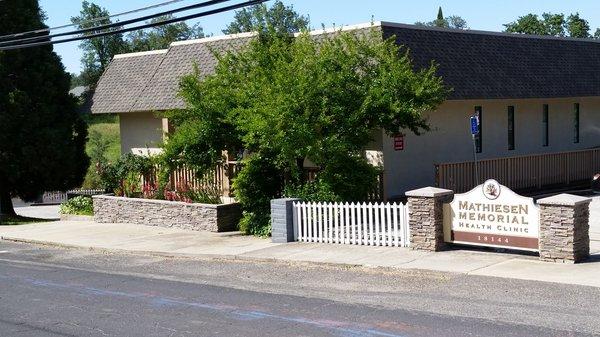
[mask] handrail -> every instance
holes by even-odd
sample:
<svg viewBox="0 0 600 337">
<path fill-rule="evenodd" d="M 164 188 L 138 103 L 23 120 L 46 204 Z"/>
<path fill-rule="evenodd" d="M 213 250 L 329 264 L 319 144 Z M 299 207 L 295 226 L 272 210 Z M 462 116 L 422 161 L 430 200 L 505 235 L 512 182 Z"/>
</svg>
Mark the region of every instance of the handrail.
<svg viewBox="0 0 600 337">
<path fill-rule="evenodd" d="M 464 162 L 435 164 L 436 186 L 453 190 L 458 193 L 467 191 L 486 180 L 492 178 L 513 189 L 540 189 L 546 186 L 567 185 L 589 179 L 596 173 L 600 171 L 600 148 L 563 152 L 485 159 L 478 161 L 476 167 L 480 174 L 480 180 L 476 182 L 474 176 L 475 165 L 472 161 Z"/>
</svg>

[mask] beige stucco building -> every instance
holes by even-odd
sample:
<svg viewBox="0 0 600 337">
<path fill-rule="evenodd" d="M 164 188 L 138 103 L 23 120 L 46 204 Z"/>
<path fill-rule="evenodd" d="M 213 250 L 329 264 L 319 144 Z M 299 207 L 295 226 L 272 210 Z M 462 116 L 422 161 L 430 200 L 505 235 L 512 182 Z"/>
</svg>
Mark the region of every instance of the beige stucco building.
<svg viewBox="0 0 600 337">
<path fill-rule="evenodd" d="M 497 178 L 505 185 L 516 188 L 540 187 L 562 181 L 562 174 L 571 174 L 565 183 L 585 177 L 590 172 L 600 169 L 600 155 L 593 150 L 600 145 L 600 43 L 594 40 L 516 35 L 501 33 L 444 29 L 379 22 L 374 24 L 382 33 L 383 38 L 394 37 L 399 45 L 407 47 L 416 68 L 426 67 L 432 62 L 438 63 L 438 72 L 446 84 L 453 89 L 449 97 L 437 110 L 427 113 L 432 130 L 419 136 L 407 132 L 394 138 L 374 130 L 374 140 L 369 152 L 370 157 L 382 159 L 385 197 L 390 198 L 400 196 L 407 190 L 425 186 L 457 187 L 458 181 L 470 184 L 476 174 L 480 180 L 491 177 Z M 203 75 L 211 74 L 216 62 L 212 52 L 240 48 L 254 35 L 242 34 L 173 43 L 168 50 L 120 55 L 116 56 L 98 83 L 92 107 L 92 113 L 115 113 L 120 115 L 122 152 L 142 153 L 147 148 L 158 148 L 168 132 L 169 123 L 155 114 L 160 111 L 184 108 L 183 102 L 177 95 L 179 77 L 192 73 L 194 63 Z M 440 180 L 440 166 L 447 163 L 461 163 L 445 181 Z M 474 115 L 480 118 L 480 131 L 475 142 L 471 134 L 469 118 Z M 589 151 L 589 158 L 577 168 L 577 154 L 561 154 L 579 150 Z M 349 30 L 369 29 L 371 24 L 343 28 Z M 474 151 L 480 164 L 473 166 Z M 568 172 L 578 169 L 577 176 Z M 328 31 L 317 31 L 312 34 L 322 34 Z"/>
</svg>

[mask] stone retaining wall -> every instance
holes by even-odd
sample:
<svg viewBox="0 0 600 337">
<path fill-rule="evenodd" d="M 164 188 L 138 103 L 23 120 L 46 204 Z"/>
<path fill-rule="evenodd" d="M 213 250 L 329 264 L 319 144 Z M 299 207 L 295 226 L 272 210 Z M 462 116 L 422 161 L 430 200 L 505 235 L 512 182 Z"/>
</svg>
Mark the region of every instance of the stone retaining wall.
<svg viewBox="0 0 600 337">
<path fill-rule="evenodd" d="M 143 225 L 178 228 L 192 230 L 201 230 L 215 232 L 236 231 L 241 215 L 241 209 L 238 203 L 214 205 L 208 204 L 189 203 L 157 200 L 107 196 L 93 196 L 94 220 L 99 223 L 130 223 Z"/>
</svg>

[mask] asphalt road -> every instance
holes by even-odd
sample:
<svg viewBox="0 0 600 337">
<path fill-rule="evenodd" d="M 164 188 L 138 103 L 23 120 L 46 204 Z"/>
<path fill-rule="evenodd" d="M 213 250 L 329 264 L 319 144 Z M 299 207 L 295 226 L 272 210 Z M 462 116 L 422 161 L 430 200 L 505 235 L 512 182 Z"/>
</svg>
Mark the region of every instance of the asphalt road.
<svg viewBox="0 0 600 337">
<path fill-rule="evenodd" d="M 487 336 L 587 336 L 597 332 L 600 298 L 598 289 L 483 277 L 356 268 L 343 268 L 230 261 L 197 260 L 68 250 L 4 242 L 0 242 L 0 336 Z"/>
</svg>

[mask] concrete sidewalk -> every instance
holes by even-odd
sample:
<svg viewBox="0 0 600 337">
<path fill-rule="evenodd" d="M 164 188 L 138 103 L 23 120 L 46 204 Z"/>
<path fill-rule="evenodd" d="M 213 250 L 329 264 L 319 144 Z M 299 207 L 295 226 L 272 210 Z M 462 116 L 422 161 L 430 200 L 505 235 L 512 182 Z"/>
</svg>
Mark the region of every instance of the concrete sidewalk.
<svg viewBox="0 0 600 337">
<path fill-rule="evenodd" d="M 239 233 L 226 233 L 222 234 L 126 224 L 99 224 L 88 221 L 60 221 L 14 226 L 0 226 L 0 237 L 5 240 L 10 240 L 104 250 L 114 250 L 171 256 L 188 256 L 200 258 L 214 258 L 264 260 L 273 260 L 289 262 L 339 264 L 406 269 L 418 269 L 553 282 L 600 287 L 600 234 L 593 230 L 591 247 L 593 255 L 589 262 L 577 265 L 557 264 L 538 261 L 537 256 L 474 250 L 453 250 L 435 253 L 421 252 L 404 248 L 359 246 L 305 243 L 273 244 L 270 240 L 240 235 Z"/>
</svg>

